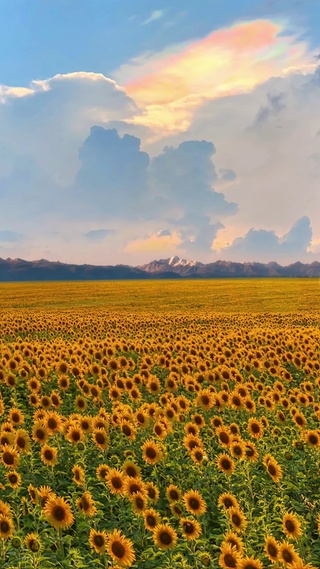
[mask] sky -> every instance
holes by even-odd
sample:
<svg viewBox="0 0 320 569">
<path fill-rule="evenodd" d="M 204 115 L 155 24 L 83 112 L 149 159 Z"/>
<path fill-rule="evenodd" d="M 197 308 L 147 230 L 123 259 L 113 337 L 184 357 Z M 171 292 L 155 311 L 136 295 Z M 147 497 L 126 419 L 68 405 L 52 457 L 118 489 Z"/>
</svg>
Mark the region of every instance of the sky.
<svg viewBox="0 0 320 569">
<path fill-rule="evenodd" d="M 128 264 L 133 266 L 172 256 L 201 261 L 276 262 L 285 265 L 298 261 L 311 263 L 320 259 L 320 1 L 311 0 L 135 0 L 0 0 L 0 258 L 45 259 L 70 263 L 103 265 Z"/>
</svg>

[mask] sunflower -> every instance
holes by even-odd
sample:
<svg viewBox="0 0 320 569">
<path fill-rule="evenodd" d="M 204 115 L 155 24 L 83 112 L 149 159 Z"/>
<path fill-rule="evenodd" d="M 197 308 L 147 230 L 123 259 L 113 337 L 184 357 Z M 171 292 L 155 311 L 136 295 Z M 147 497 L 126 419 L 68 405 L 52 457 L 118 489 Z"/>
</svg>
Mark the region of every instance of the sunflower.
<svg viewBox="0 0 320 569">
<path fill-rule="evenodd" d="M 304 432 L 302 437 L 303 441 L 311 447 L 315 448 L 320 446 L 320 437 L 318 431 L 314 430 L 308 430 Z"/>
<path fill-rule="evenodd" d="M 196 516 L 199 516 L 205 513 L 207 507 L 206 503 L 199 492 L 195 490 L 191 490 L 184 494 L 183 499 L 187 511 Z"/>
<path fill-rule="evenodd" d="M 296 412 L 292 417 L 293 420 L 300 429 L 304 429 L 305 428 L 307 424 L 307 420 L 304 415 L 304 414 L 300 412 Z"/>
<path fill-rule="evenodd" d="M 281 467 L 274 458 L 269 455 L 266 455 L 264 459 L 264 463 L 266 467 L 268 473 L 273 480 L 277 483 L 281 478 L 283 473 Z"/>
<path fill-rule="evenodd" d="M 105 480 L 107 475 L 110 470 L 110 467 L 106 464 L 102 464 L 97 467 L 96 472 L 97 479 L 103 481 Z"/>
<path fill-rule="evenodd" d="M 158 524 L 160 524 L 161 518 L 160 519 L 160 514 L 155 510 L 151 508 L 152 509 L 147 509 L 143 511 L 144 522 L 145 528 L 151 531 L 153 531 Z"/>
<path fill-rule="evenodd" d="M 32 432 L 32 437 L 34 441 L 39 443 L 41 444 L 45 444 L 48 438 L 49 434 L 49 433 L 47 429 L 41 421 L 36 421 L 34 424 Z"/>
<path fill-rule="evenodd" d="M 21 484 L 21 477 L 19 473 L 14 470 L 12 470 L 6 474 L 6 477 L 11 487 L 14 489 L 18 488 Z"/>
<path fill-rule="evenodd" d="M 225 536 L 224 541 L 224 543 L 228 543 L 229 544 L 237 550 L 241 555 L 244 550 L 244 543 L 243 541 L 238 535 L 231 531 L 228 531 Z"/>
<path fill-rule="evenodd" d="M 60 389 L 64 391 L 68 390 L 70 383 L 70 381 L 68 377 L 66 376 L 60 376 L 58 380 L 58 385 Z"/>
<path fill-rule="evenodd" d="M 264 550 L 268 558 L 273 562 L 277 561 L 279 556 L 279 544 L 274 537 L 270 536 L 268 536 L 265 540 L 265 546 Z"/>
<path fill-rule="evenodd" d="M 41 508 L 44 508 L 49 498 L 50 497 L 55 496 L 55 494 L 50 486 L 40 486 L 37 490 L 37 500 L 40 504 Z"/>
<path fill-rule="evenodd" d="M 13 445 L 14 441 L 14 434 L 11 432 L 2 431 L 0 434 L 0 447 L 2 447 L 6 445 L 11 446 Z"/>
<path fill-rule="evenodd" d="M 302 532 L 301 525 L 297 517 L 293 514 L 288 513 L 283 516 L 283 530 L 287 537 L 288 537 L 292 539 L 296 539 L 302 536 Z"/>
<path fill-rule="evenodd" d="M 145 485 L 143 481 L 140 477 L 138 478 L 132 478 L 128 477 L 125 479 L 124 486 L 124 493 L 129 497 L 139 492 L 140 493 L 146 496 Z"/>
<path fill-rule="evenodd" d="M 250 435 L 256 439 L 262 438 L 263 434 L 263 425 L 260 421 L 256 420 L 258 419 L 250 418 L 248 422 L 248 424 L 247 429 Z"/>
<path fill-rule="evenodd" d="M 158 502 L 159 498 L 159 491 L 155 484 L 152 482 L 148 482 L 145 484 L 145 488 L 147 495 L 148 499 L 151 503 L 155 504 Z"/>
<path fill-rule="evenodd" d="M 175 547 L 178 537 L 176 532 L 170 525 L 164 524 L 158 524 L 153 532 L 153 539 L 155 544 L 162 550 L 166 551 Z"/>
<path fill-rule="evenodd" d="M 27 431 L 23 429 L 19 429 L 16 433 L 15 442 L 16 447 L 18 451 L 24 454 L 26 454 L 30 452 L 30 439 L 29 435 Z"/>
<path fill-rule="evenodd" d="M 54 466 L 57 462 L 57 457 L 58 451 L 56 448 L 48 446 L 46 443 L 42 448 L 41 453 L 41 458 L 44 464 L 50 466 Z"/>
<path fill-rule="evenodd" d="M 226 511 L 230 509 L 231 508 L 239 508 L 239 505 L 237 500 L 232 494 L 228 493 L 224 493 L 219 496 L 218 502 L 218 506 L 223 507 Z"/>
<path fill-rule="evenodd" d="M 251 556 L 250 558 L 246 557 L 240 560 L 237 569 L 263 569 L 263 566 L 261 561 Z"/>
<path fill-rule="evenodd" d="M 108 448 L 108 436 L 106 430 L 104 429 L 99 428 L 94 430 L 92 435 L 92 439 L 95 444 L 102 450 L 104 450 Z"/>
<path fill-rule="evenodd" d="M 44 424 L 48 431 L 50 435 L 53 435 L 59 431 L 62 425 L 61 418 L 58 413 L 54 412 L 56 411 L 52 411 L 47 413 L 44 419 Z"/>
<path fill-rule="evenodd" d="M 15 448 L 15 447 L 5 444 L 2 448 L 2 455 L 1 460 L 4 466 L 7 468 L 13 469 L 16 468 L 19 462 L 19 455 Z"/>
<path fill-rule="evenodd" d="M 300 558 L 293 546 L 293 545 L 287 542 L 280 543 L 278 560 L 282 562 L 283 563 L 285 567 L 290 567 L 290 569 L 292 565 L 299 562 Z"/>
<path fill-rule="evenodd" d="M 235 464 L 233 460 L 233 459 L 226 454 L 220 454 L 218 457 L 217 465 L 220 471 L 227 475 L 231 475 L 235 469 Z"/>
<path fill-rule="evenodd" d="M 27 548 L 34 553 L 38 552 L 40 550 L 41 546 L 41 542 L 38 534 L 36 533 L 30 533 L 26 535 L 24 542 Z"/>
<path fill-rule="evenodd" d="M 107 532 L 105 531 L 100 531 L 100 532 L 93 529 L 90 530 L 89 539 L 89 543 L 92 548 L 99 554 L 103 554 L 105 552 L 107 544 L 108 539 Z"/>
<path fill-rule="evenodd" d="M 93 517 L 95 514 L 97 510 L 96 511 L 95 503 L 90 492 L 89 491 L 85 491 L 82 495 L 81 497 L 76 500 L 76 504 L 78 509 L 84 516 L 89 517 Z"/>
<path fill-rule="evenodd" d="M 152 465 L 157 463 L 161 460 L 162 456 L 162 453 L 159 446 L 156 442 L 151 439 L 148 439 L 142 446 L 142 457 L 145 462 Z"/>
<path fill-rule="evenodd" d="M 3 515 L 11 518 L 12 516 L 11 509 L 9 504 L 0 500 L 0 515 Z"/>
<path fill-rule="evenodd" d="M 18 408 L 14 407 L 10 410 L 9 415 L 9 421 L 16 426 L 21 425 L 24 423 L 24 416 L 23 414 Z"/>
<path fill-rule="evenodd" d="M 182 494 L 179 488 L 173 484 L 170 484 L 168 488 L 166 490 L 166 494 L 167 500 L 171 503 L 180 501 Z"/>
<path fill-rule="evenodd" d="M 122 470 L 125 475 L 130 477 L 133 478 L 140 477 L 141 469 L 136 463 L 129 459 L 125 461 L 125 462 L 122 466 Z"/>
<path fill-rule="evenodd" d="M 241 557 L 239 553 L 236 548 L 229 543 L 224 542 L 221 547 L 221 554 L 218 561 L 219 564 L 222 569 L 238 569 L 238 563 Z"/>
<path fill-rule="evenodd" d="M 63 498 L 54 496 L 52 497 L 50 496 L 47 502 L 43 511 L 45 516 L 50 524 L 57 530 L 65 529 L 72 525 L 74 521 L 74 517 L 71 510 L 70 506 L 67 501 Z"/>
<path fill-rule="evenodd" d="M 14 525 L 12 519 L 6 515 L 0 514 L 0 539 L 2 540 L 6 540 L 10 538 L 13 534 L 14 530 Z"/>
<path fill-rule="evenodd" d="M 112 493 L 113 494 L 124 494 L 125 482 L 126 478 L 124 474 L 119 470 L 115 468 L 111 468 L 113 469 L 108 469 L 108 470 L 105 477 L 105 481 L 107 485 Z"/>
<path fill-rule="evenodd" d="M 199 447 L 195 448 L 189 453 L 193 461 L 194 462 L 199 465 L 203 463 L 204 459 L 208 458 L 207 457 L 204 450 L 201 448 L 197 448 Z"/>
<path fill-rule="evenodd" d="M 147 499 L 145 493 L 138 492 L 130 496 L 130 500 L 132 504 L 133 511 L 138 515 L 142 515 L 145 510 L 146 510 L 147 506 Z"/>
<path fill-rule="evenodd" d="M 202 532 L 201 527 L 198 521 L 191 518 L 180 518 L 180 523 L 182 534 L 188 541 L 198 539 Z"/>
<path fill-rule="evenodd" d="M 185 447 L 189 453 L 196 448 L 202 448 L 202 442 L 200 438 L 191 434 L 189 434 L 184 437 L 183 442 L 183 443 Z"/>
<path fill-rule="evenodd" d="M 90 433 L 92 430 L 92 421 L 90 416 L 84 416 L 79 418 L 79 426 L 84 433 Z"/>
<path fill-rule="evenodd" d="M 136 432 L 132 424 L 128 420 L 124 419 L 120 421 L 120 429 L 123 434 L 130 440 L 135 440 L 136 436 Z"/>
<path fill-rule="evenodd" d="M 250 441 L 246 441 L 248 442 L 245 442 L 245 458 L 251 462 L 254 462 L 258 460 L 259 454 L 254 443 Z"/>
<path fill-rule="evenodd" d="M 67 432 L 66 439 L 74 445 L 75 445 L 80 442 L 84 442 L 84 435 L 82 430 L 79 426 L 75 425 L 71 425 L 68 430 Z"/>
<path fill-rule="evenodd" d="M 73 480 L 77 485 L 81 486 L 84 484 L 85 480 L 85 472 L 82 466 L 78 465 L 75 465 L 72 470 L 73 476 Z"/>
<path fill-rule="evenodd" d="M 242 441 L 235 441 L 231 443 L 230 448 L 230 452 L 232 456 L 240 460 L 244 459 L 245 457 L 245 443 Z"/>
<path fill-rule="evenodd" d="M 108 541 L 107 550 L 113 561 L 114 561 L 121 567 L 131 567 L 135 560 L 135 555 L 132 541 L 125 537 L 119 530 L 115 529 L 112 533 L 109 533 L 108 537 Z"/>
<path fill-rule="evenodd" d="M 37 489 L 31 484 L 29 484 L 28 488 L 28 492 L 31 500 L 33 504 L 36 504 L 37 498 Z M 1 510 L 0 508 L 0 512 L 1 514 Z"/>
<path fill-rule="evenodd" d="M 240 532 L 240 533 L 244 531 L 247 525 L 247 523 L 245 517 L 240 508 L 236 507 L 231 507 L 228 511 L 229 518 L 232 525 L 235 529 L 236 531 Z"/>
<path fill-rule="evenodd" d="M 221 426 L 216 429 L 216 433 L 218 437 L 219 444 L 224 447 L 229 447 L 230 444 L 232 440 L 231 435 L 229 431 L 226 427 Z"/>
</svg>

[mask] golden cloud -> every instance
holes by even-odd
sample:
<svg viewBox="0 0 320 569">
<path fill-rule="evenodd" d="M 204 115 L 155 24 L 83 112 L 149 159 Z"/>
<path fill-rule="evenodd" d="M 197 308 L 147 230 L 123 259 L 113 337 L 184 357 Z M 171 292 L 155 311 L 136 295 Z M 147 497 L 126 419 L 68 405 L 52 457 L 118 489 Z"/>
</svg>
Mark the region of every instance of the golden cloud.
<svg viewBox="0 0 320 569">
<path fill-rule="evenodd" d="M 155 233 L 143 239 L 138 239 L 131 242 L 127 245 L 124 251 L 127 253 L 143 253 L 141 252 L 150 253 L 161 253 L 169 255 L 175 252 L 176 247 L 182 242 L 177 232 L 173 231 L 170 235 L 159 236 L 159 233 Z"/>
</svg>

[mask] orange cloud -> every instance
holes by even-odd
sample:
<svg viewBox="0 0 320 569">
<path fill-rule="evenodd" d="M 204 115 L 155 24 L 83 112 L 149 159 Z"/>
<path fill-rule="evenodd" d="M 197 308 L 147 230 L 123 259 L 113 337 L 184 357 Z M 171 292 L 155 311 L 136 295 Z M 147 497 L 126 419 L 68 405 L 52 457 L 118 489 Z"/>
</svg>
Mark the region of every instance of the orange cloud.
<svg viewBox="0 0 320 569">
<path fill-rule="evenodd" d="M 127 93 L 135 100 L 142 110 L 142 114 L 133 118 L 131 122 L 149 126 L 159 131 L 179 131 L 188 128 L 195 109 L 208 100 L 237 94 L 251 90 L 271 77 L 284 75 L 290 71 L 308 69 L 315 67 L 307 43 L 298 39 L 292 35 L 284 35 L 285 27 L 283 23 L 266 20 L 253 20 L 255 21 L 237 23 L 230 27 L 214 31 L 204 39 L 182 46 L 180 50 L 175 46 L 172 53 L 167 52 L 139 58 L 121 68 L 115 75 L 118 82 L 124 84 Z"/>
<path fill-rule="evenodd" d="M 138 239 L 131 242 L 126 246 L 125 251 L 127 253 L 143 253 L 141 252 L 150 253 L 160 253 L 169 255 L 175 253 L 177 247 L 181 242 L 179 235 L 175 231 L 169 235 L 159 236 L 159 233 L 153 234 L 146 238 L 142 239 Z"/>
</svg>

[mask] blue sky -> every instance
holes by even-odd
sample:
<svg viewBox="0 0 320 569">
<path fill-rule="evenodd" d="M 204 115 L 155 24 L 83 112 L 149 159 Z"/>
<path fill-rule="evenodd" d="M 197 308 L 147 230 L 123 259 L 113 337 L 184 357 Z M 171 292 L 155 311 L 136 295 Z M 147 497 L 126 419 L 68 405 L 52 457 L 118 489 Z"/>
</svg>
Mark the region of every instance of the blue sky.
<svg viewBox="0 0 320 569">
<path fill-rule="evenodd" d="M 318 177 L 320 170 L 320 124 L 314 118 L 320 116 L 317 56 L 320 52 L 320 3 L 316 0 L 227 0 L 223 2 L 210 0 L 158 0 L 0 0 L 0 119 L 2 127 L 0 138 L 0 257 L 14 256 L 79 262 L 139 264 L 159 256 L 178 255 L 210 262 L 219 258 L 286 262 L 319 260 L 320 250 Z"/>
</svg>

